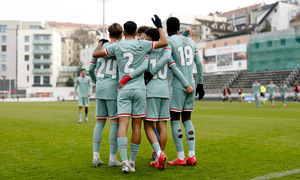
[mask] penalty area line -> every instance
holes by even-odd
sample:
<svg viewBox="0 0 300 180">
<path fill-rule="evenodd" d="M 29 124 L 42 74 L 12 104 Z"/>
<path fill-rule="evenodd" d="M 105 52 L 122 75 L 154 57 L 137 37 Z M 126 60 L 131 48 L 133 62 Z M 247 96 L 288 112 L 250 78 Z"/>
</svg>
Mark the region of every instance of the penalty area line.
<svg viewBox="0 0 300 180">
<path fill-rule="evenodd" d="M 278 178 L 294 174 L 296 174 L 300 173 L 300 168 L 298 169 L 291 170 L 275 173 L 274 173 L 262 176 L 253 178 L 254 179 L 249 179 L 252 180 L 266 180 L 274 178 Z"/>
<path fill-rule="evenodd" d="M 269 118 L 253 117 L 245 117 L 229 116 L 218 116 L 202 115 L 193 115 L 192 113 L 192 116 L 209 117 L 207 118 L 227 118 L 242 119 L 254 119 L 269 120 L 283 120 L 296 121 L 300 121 L 300 119 L 291 119 L 275 118 Z"/>
</svg>

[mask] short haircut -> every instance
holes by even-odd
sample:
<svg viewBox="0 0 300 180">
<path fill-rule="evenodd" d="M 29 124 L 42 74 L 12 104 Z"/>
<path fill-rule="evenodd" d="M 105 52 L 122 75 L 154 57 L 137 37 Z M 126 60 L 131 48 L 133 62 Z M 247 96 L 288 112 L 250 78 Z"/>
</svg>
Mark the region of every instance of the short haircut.
<svg viewBox="0 0 300 180">
<path fill-rule="evenodd" d="M 143 33 L 147 32 L 145 31 L 151 28 L 147 26 L 140 26 L 137 31 L 138 34 Z"/>
<path fill-rule="evenodd" d="M 128 35 L 134 35 L 136 33 L 137 27 L 136 23 L 132 21 L 128 21 L 123 25 L 125 33 Z"/>
<path fill-rule="evenodd" d="M 170 32 L 176 32 L 180 30 L 180 22 L 178 18 L 174 17 L 170 17 L 167 21 L 167 31 Z"/>
<path fill-rule="evenodd" d="M 83 70 L 87 71 L 86 70 L 85 68 L 81 68 L 80 72 L 82 72 Z"/>
<path fill-rule="evenodd" d="M 146 35 L 151 37 L 152 39 L 152 41 L 159 41 L 160 36 L 159 33 L 158 29 L 154 28 L 151 28 L 147 29 L 145 33 Z"/>
<path fill-rule="evenodd" d="M 121 25 L 117 23 L 114 23 L 108 27 L 108 29 L 109 33 L 112 38 L 119 38 L 121 35 L 123 30 Z"/>
</svg>

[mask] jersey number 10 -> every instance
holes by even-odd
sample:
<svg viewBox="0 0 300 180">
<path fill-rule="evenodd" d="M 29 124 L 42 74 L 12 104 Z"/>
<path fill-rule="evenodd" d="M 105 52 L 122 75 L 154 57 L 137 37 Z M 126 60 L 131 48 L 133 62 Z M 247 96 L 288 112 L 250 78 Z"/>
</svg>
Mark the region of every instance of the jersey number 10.
<svg viewBox="0 0 300 180">
<path fill-rule="evenodd" d="M 157 79 L 157 75 L 160 79 L 166 79 L 167 77 L 167 63 L 160 71 L 159 70 L 157 74 L 153 76 L 153 79 Z M 151 58 L 150 63 L 152 66 L 153 69 L 156 65 L 157 61 L 156 59 L 152 59 Z M 163 69 L 163 73 L 162 71 Z"/>
</svg>

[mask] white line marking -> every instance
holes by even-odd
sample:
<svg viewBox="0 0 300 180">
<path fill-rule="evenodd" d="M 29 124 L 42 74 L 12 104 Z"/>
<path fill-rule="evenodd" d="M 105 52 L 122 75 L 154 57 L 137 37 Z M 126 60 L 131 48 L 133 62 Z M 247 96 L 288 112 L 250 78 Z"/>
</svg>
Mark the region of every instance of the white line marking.
<svg viewBox="0 0 300 180">
<path fill-rule="evenodd" d="M 202 115 L 191 115 L 194 116 L 206 117 L 217 118 L 225 118 L 240 119 L 255 119 L 270 120 L 283 120 L 296 121 L 300 121 L 300 119 L 291 119 L 275 118 L 269 118 L 253 117 L 245 117 L 229 116 L 218 116 Z"/>
<path fill-rule="evenodd" d="M 300 173 L 300 168 L 298 169 L 296 169 L 282 172 L 274 173 L 258 177 L 251 179 L 249 180 L 266 180 L 274 178 L 277 178 L 290 175 L 295 174 L 296 174 Z"/>
</svg>

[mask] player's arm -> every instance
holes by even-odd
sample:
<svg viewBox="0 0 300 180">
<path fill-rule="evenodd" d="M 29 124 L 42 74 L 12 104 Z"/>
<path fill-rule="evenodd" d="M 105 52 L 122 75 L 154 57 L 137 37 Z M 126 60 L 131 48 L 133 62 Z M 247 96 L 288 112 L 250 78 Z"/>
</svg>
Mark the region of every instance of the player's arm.
<svg viewBox="0 0 300 180">
<path fill-rule="evenodd" d="M 203 87 L 203 69 L 201 61 L 199 54 L 199 53 L 197 50 L 195 53 L 194 59 L 197 71 L 198 83 L 197 81 L 196 95 L 196 97 L 198 93 L 199 94 L 198 98 L 199 100 L 203 98 L 205 94 Z"/>
<path fill-rule="evenodd" d="M 186 28 L 186 29 L 182 34 L 182 36 L 188 37 L 189 35 L 194 36 L 195 34 L 194 30 L 190 28 Z"/>
<path fill-rule="evenodd" d="M 97 80 L 95 70 L 96 66 L 97 58 L 92 58 L 92 60 L 90 62 L 89 69 L 89 73 L 93 82 L 96 83 Z"/>
<path fill-rule="evenodd" d="M 76 93 L 78 84 L 78 79 L 76 79 L 76 81 L 74 91 L 74 101 L 76 97 Z"/>
<path fill-rule="evenodd" d="M 173 72 L 174 76 L 176 76 L 178 79 L 183 85 L 186 89 L 188 93 L 189 94 L 193 92 L 194 91 L 193 87 L 189 85 L 186 79 L 175 63 L 172 59 L 171 62 L 170 61 L 169 66 Z"/>
<path fill-rule="evenodd" d="M 154 24 L 157 28 L 159 32 L 160 36 L 160 40 L 159 41 L 155 41 L 154 44 L 154 49 L 156 49 L 164 47 L 168 45 L 168 42 L 162 27 L 161 19 L 156 15 L 154 15 L 155 19 L 152 18 L 152 20 Z"/>
<path fill-rule="evenodd" d="M 102 45 L 107 42 L 108 42 L 107 40 L 103 39 L 101 39 L 98 44 L 93 53 L 93 58 L 98 58 L 100 57 L 112 55 L 113 54 L 109 54 L 107 48 L 102 50 Z"/>
<path fill-rule="evenodd" d="M 121 79 L 119 83 L 119 84 L 118 88 L 120 89 L 131 79 L 138 77 L 143 74 L 145 70 L 147 70 L 148 67 L 149 57 L 146 56 L 143 62 L 139 67 L 129 74 Z"/>
</svg>

